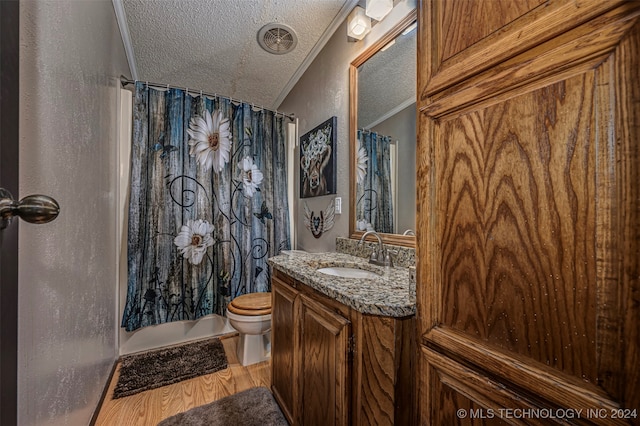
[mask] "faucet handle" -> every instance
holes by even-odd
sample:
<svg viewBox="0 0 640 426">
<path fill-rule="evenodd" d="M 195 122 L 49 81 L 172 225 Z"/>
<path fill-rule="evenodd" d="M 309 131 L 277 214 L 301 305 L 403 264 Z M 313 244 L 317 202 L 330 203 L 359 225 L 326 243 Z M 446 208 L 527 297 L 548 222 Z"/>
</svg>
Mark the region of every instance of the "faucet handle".
<svg viewBox="0 0 640 426">
<path fill-rule="evenodd" d="M 386 249 L 384 255 L 384 264 L 385 266 L 394 267 L 393 260 L 393 255 L 398 254 L 398 250 Z"/>
<path fill-rule="evenodd" d="M 369 258 L 369 263 L 376 263 L 378 259 L 378 253 L 379 255 L 377 248 L 373 248 Z M 380 252 L 380 256 L 383 256 L 382 252 L 381 254 Z"/>
</svg>

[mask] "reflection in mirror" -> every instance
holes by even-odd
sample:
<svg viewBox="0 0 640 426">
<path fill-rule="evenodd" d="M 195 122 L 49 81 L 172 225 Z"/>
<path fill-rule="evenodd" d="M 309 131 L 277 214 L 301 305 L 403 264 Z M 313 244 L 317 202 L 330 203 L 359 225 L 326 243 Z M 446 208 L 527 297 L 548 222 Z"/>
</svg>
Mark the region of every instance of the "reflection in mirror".
<svg viewBox="0 0 640 426">
<path fill-rule="evenodd" d="M 383 233 L 387 242 L 414 245 L 414 238 L 416 203 L 416 79 L 417 39 L 414 16 L 406 19 L 390 32 L 381 42 L 352 63 L 351 76 L 352 92 L 351 104 L 352 124 L 352 180 L 356 181 L 352 188 L 352 202 L 351 235 L 356 238 L 364 231 L 371 230 Z"/>
</svg>

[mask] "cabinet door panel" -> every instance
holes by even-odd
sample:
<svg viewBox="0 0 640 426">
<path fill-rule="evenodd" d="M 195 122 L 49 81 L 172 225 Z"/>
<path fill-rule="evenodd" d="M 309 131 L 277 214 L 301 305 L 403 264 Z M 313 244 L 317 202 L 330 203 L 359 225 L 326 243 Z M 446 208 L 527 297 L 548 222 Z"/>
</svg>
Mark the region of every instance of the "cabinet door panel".
<svg viewBox="0 0 640 426">
<path fill-rule="evenodd" d="M 301 339 L 300 343 L 301 371 L 300 386 L 301 416 L 299 424 L 310 425 L 347 425 L 349 421 L 348 362 L 348 344 L 350 333 L 350 322 L 345 318 L 333 312 L 305 295 L 300 295 L 301 307 Z"/>
<path fill-rule="evenodd" d="M 294 373 L 298 371 L 296 363 L 297 338 L 296 331 L 296 311 L 299 306 L 295 303 L 298 291 L 274 277 L 272 281 L 272 371 L 272 390 L 288 421 L 292 424 L 295 415 L 294 410 L 296 398 L 298 376 Z"/>
</svg>

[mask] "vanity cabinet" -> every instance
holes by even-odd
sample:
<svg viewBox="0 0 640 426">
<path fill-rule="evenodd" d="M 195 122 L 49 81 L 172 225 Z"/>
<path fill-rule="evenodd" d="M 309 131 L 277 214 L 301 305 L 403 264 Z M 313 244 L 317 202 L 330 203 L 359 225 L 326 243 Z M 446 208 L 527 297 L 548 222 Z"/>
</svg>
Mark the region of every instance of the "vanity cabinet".
<svg viewBox="0 0 640 426">
<path fill-rule="evenodd" d="M 272 391 L 290 425 L 409 425 L 414 424 L 413 378 L 411 373 L 414 362 L 414 317 L 396 318 L 364 314 L 326 296 L 274 268 L 272 283 Z"/>
</svg>

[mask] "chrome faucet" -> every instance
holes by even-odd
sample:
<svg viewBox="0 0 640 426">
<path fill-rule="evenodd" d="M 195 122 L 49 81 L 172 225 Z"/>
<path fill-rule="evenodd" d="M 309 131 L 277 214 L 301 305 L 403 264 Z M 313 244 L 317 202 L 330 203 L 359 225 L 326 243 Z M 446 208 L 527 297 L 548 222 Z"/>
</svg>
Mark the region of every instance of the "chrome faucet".
<svg viewBox="0 0 640 426">
<path fill-rule="evenodd" d="M 378 242 L 378 248 L 376 249 L 374 248 L 371 254 L 369 259 L 369 263 L 374 264 L 380 266 L 386 266 L 393 267 L 393 262 L 392 257 L 390 251 L 386 249 L 382 240 L 378 233 L 374 229 L 366 232 L 362 235 L 358 245 L 362 244 L 365 240 L 368 235 L 372 234 L 377 238 Z"/>
</svg>

